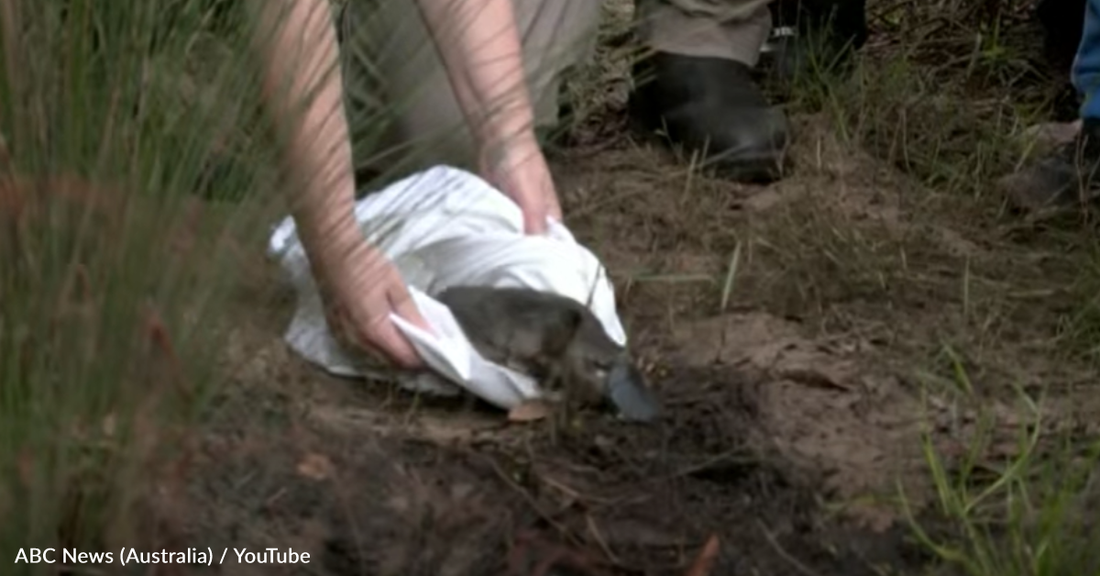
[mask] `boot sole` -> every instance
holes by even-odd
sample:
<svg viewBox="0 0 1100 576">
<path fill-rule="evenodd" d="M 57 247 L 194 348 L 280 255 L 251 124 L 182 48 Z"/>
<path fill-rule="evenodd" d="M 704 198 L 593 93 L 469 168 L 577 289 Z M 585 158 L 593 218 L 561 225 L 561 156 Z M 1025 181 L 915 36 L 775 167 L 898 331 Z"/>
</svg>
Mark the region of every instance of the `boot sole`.
<svg viewBox="0 0 1100 576">
<path fill-rule="evenodd" d="M 742 157 L 734 161 L 727 158 L 713 156 L 706 159 L 699 168 L 706 175 L 745 184 L 766 185 L 782 180 L 793 168 L 793 162 L 788 154 L 781 152 L 750 157 Z M 673 147 L 668 138 L 658 134 L 659 128 L 653 128 L 650 123 L 628 112 L 628 126 L 631 131 L 651 143 L 657 144 L 666 151 L 673 152 Z"/>
</svg>

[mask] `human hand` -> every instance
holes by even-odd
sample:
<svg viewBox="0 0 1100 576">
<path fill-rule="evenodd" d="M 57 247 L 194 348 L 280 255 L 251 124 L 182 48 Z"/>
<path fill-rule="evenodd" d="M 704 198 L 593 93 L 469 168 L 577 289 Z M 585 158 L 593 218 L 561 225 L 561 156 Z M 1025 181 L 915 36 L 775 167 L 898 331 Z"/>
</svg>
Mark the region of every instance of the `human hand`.
<svg viewBox="0 0 1100 576">
<path fill-rule="evenodd" d="M 525 234 L 542 234 L 546 232 L 548 216 L 561 222 L 562 212 L 550 171 L 545 158 L 536 140 L 532 137 L 513 144 L 504 145 L 497 154 L 482 155 L 481 171 L 484 178 L 515 201 L 523 211 Z"/>
<path fill-rule="evenodd" d="M 419 312 L 398 270 L 386 257 L 363 241 L 339 258 L 326 264 L 319 273 L 326 306 L 326 317 L 335 336 L 343 345 L 372 354 L 381 355 L 383 359 L 407 369 L 421 369 L 424 364 L 418 353 L 398 329 L 389 315 L 395 313 L 407 321 L 430 332 L 429 326 Z"/>
</svg>

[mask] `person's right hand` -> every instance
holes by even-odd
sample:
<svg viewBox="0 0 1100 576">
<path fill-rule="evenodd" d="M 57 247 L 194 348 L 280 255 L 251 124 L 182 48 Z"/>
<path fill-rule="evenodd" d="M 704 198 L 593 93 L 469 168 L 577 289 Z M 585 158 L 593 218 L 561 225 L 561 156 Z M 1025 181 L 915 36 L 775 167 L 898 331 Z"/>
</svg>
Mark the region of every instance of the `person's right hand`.
<svg viewBox="0 0 1100 576">
<path fill-rule="evenodd" d="M 337 339 L 343 344 L 368 353 L 373 353 L 394 364 L 407 369 L 422 369 L 424 364 L 416 350 L 402 334 L 389 316 L 394 312 L 407 321 L 430 332 L 430 328 L 419 312 L 398 270 L 385 256 L 363 241 L 334 262 L 330 261 L 319 272 L 329 325 Z"/>
<path fill-rule="evenodd" d="M 547 229 L 547 218 L 562 222 L 562 212 L 551 173 L 534 133 L 530 133 L 524 137 L 515 138 L 503 146 L 498 145 L 499 150 L 494 154 L 491 148 L 481 151 L 480 174 L 490 183 L 510 197 L 521 209 L 523 215 L 525 234 L 544 234 Z"/>
</svg>

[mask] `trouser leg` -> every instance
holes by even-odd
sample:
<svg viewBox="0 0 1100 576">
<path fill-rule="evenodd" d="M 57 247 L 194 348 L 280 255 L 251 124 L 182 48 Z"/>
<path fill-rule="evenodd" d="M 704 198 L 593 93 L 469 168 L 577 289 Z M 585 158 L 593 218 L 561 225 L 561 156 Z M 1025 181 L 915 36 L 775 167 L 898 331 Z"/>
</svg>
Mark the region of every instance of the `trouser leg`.
<svg viewBox="0 0 1100 576">
<path fill-rule="evenodd" d="M 1081 41 L 1073 64 L 1072 75 L 1073 84 L 1082 98 L 1081 117 L 1087 120 L 1100 121 L 1100 0 L 1089 0 L 1086 7 L 1086 11 Z"/>
<path fill-rule="evenodd" d="M 1051 63 L 1063 70 L 1071 70 L 1074 59 L 1081 42 L 1084 18 L 1087 11 L 1088 0 L 1040 0 L 1035 7 L 1036 16 L 1044 30 L 1044 50 Z"/>
<path fill-rule="evenodd" d="M 700 156 L 698 165 L 735 180 L 750 182 L 768 182 L 780 177 L 787 166 L 788 122 L 781 110 L 772 107 L 750 76 L 772 27 L 768 0 L 636 0 L 640 38 L 652 55 L 639 63 L 634 70 L 635 88 L 630 101 L 630 114 L 641 126 L 663 135 L 665 140 L 683 152 Z"/>
<path fill-rule="evenodd" d="M 776 0 L 770 5 L 773 21 L 773 36 L 765 49 L 769 74 L 780 85 L 790 86 L 797 79 L 817 79 L 823 73 L 845 73 L 850 71 L 851 55 L 865 44 L 869 32 L 866 21 L 866 0 Z"/>
<path fill-rule="evenodd" d="M 775 26 L 795 27 L 799 34 L 826 34 L 834 37 L 837 43 L 850 44 L 852 48 L 860 48 L 866 40 L 868 33 L 866 19 L 866 0 L 774 0 L 770 6 Z"/>
<path fill-rule="evenodd" d="M 723 58 L 739 61 L 751 67 L 756 64 L 761 49 L 771 30 L 771 15 L 767 7 L 770 0 L 637 0 L 636 4 L 639 14 L 639 34 L 646 47 L 655 51 L 687 56 Z"/>
<path fill-rule="evenodd" d="M 416 169 L 443 163 L 472 168 L 475 160 L 473 141 L 439 55 L 414 0 L 351 0 L 353 5 L 343 20 L 345 71 L 348 86 L 349 108 L 358 167 L 367 164 L 391 167 L 400 159 L 402 169 Z M 552 126 L 558 121 L 558 94 L 562 71 L 588 55 L 594 47 L 600 8 L 597 0 L 512 0 L 523 45 L 524 66 L 538 126 Z M 378 156 L 382 151 L 390 151 L 384 160 Z"/>
</svg>

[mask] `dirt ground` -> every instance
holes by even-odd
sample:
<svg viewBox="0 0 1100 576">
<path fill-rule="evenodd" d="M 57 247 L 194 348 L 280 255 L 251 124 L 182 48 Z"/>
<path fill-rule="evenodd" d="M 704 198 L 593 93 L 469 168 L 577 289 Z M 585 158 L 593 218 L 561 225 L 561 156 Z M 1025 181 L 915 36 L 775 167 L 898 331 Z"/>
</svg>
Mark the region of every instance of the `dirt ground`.
<svg viewBox="0 0 1100 576">
<path fill-rule="evenodd" d="M 874 160 L 839 146 L 813 117 L 800 119 L 799 173 L 773 187 L 753 188 L 686 175 L 686 168 L 665 152 L 620 136 L 558 152 L 553 160 L 572 226 L 606 261 L 614 277 L 624 321 L 668 414 L 655 426 L 627 425 L 593 413 L 566 431 L 545 422 L 509 425 L 501 412 L 452 400 L 415 396 L 383 385 L 331 378 L 292 355 L 281 340 L 294 301 L 271 267 L 242 293 L 228 358 L 236 374 L 202 440 L 196 478 L 175 535 L 181 545 L 293 548 L 313 555 L 309 566 L 223 566 L 231 574 L 514 575 L 620 574 L 687 575 L 711 535 L 720 543 L 714 574 L 872 574 L 909 572 L 922 561 L 897 504 L 900 489 L 917 509 L 929 496 L 919 440 L 922 422 L 932 423 L 936 445 L 947 454 L 963 450 L 979 416 L 915 376 L 938 358 L 932 353 L 955 321 L 956 298 L 944 296 L 942 283 L 902 284 L 901 270 L 891 279 L 884 246 L 916 230 L 910 266 L 926 272 L 986 249 L 950 228 L 928 224 L 903 205 L 915 188 Z M 1073 367 L 989 344 L 978 359 L 967 359 L 977 386 L 1006 386 L 1005 373 L 1036 383 L 1086 381 Z M 992 393 L 982 401 L 997 418 L 991 450 L 1010 454 L 1021 420 L 1010 395 Z M 1051 426 L 1081 426 L 1095 410 L 1075 397 L 1076 412 L 1058 407 Z M 837 234 L 871 234 L 859 248 L 820 236 L 822 223 Z M 725 311 L 720 306 L 733 252 L 741 254 Z M 855 261 L 882 258 L 873 278 Z M 812 255 L 787 253 L 802 242 Z"/>
<path fill-rule="evenodd" d="M 916 509 L 930 498 L 919 437 L 929 423 L 935 446 L 948 456 L 965 448 L 979 415 L 950 389 L 962 366 L 982 393 L 982 409 L 995 415 L 991 456 L 1010 454 L 1021 420 L 1009 382 L 1027 390 L 1055 381 L 1067 389 L 1090 381 L 1091 373 L 1027 347 L 1040 323 L 1020 321 L 1034 295 L 1025 281 L 991 273 L 1040 266 L 962 223 L 993 217 L 984 209 L 923 189 L 883 162 L 840 143 L 822 117 L 797 117 L 796 173 L 769 187 L 742 186 L 693 174 L 684 163 L 626 130 L 621 86 L 611 86 L 600 113 L 591 117 L 551 159 L 571 227 L 608 265 L 633 346 L 668 410 L 654 426 L 627 425 L 593 413 L 567 430 L 546 422 L 508 424 L 502 412 L 453 400 L 414 396 L 383 385 L 330 378 L 293 355 L 281 341 L 294 301 L 271 267 L 240 295 L 228 359 L 236 374 L 200 442 L 195 479 L 183 501 L 187 511 L 168 536 L 179 545 L 292 548 L 312 555 L 308 566 L 248 566 L 229 562 L 219 570 L 231 574 L 550 576 L 613 574 L 698 576 L 751 574 L 854 575 L 910 572 L 927 560 L 907 538 L 906 520 L 898 508 L 899 488 Z M 1052 398 L 1050 427 L 1085 427 L 1097 409 L 1092 393 Z M 714 551 L 704 545 L 717 537 L 717 563 L 707 572 L 691 566 Z M 964 285 L 970 265 L 987 272 L 984 283 Z"/>
<path fill-rule="evenodd" d="M 230 563 L 220 571 L 233 574 L 522 575 L 596 574 L 696 575 L 688 570 L 711 535 L 718 537 L 719 556 L 711 574 L 881 574 L 908 571 L 922 562 L 918 550 L 905 540 L 906 520 L 899 515 L 898 488 L 917 506 L 928 497 L 917 432 L 924 420 L 936 425 L 938 446 L 948 451 L 963 444 L 977 416 L 935 393 L 928 403 L 914 374 L 932 360 L 929 344 L 953 321 L 954 301 L 936 292 L 940 284 L 902 286 L 898 278 L 863 278 L 854 260 L 881 258 L 884 247 L 914 228 L 927 255 L 914 250 L 911 263 L 976 254 L 984 249 L 951 229 L 922 223 L 902 206 L 913 186 L 868 157 L 845 150 L 813 118 L 800 119 L 799 173 L 770 188 L 749 188 L 696 176 L 690 184 L 683 165 L 662 151 L 617 135 L 611 143 L 598 138 L 553 156 L 563 197 L 578 236 L 601 254 L 614 276 L 622 312 L 636 350 L 667 407 L 667 416 L 656 426 L 624 425 L 597 414 L 568 430 L 554 429 L 552 423 L 508 424 L 502 413 L 458 401 L 419 397 L 383 385 L 330 378 L 291 354 L 280 339 L 292 309 L 292 295 L 278 285 L 273 268 L 241 295 L 230 364 L 236 368 L 235 382 L 202 439 L 197 478 L 187 499 L 187 519 L 175 528 L 182 546 L 278 547 L 311 552 L 309 566 L 243 566 Z M 981 382 L 998 382 L 998 371 L 1036 380 L 1074 381 L 1066 366 L 988 348 Z M 833 256 L 818 237 L 797 239 L 822 223 L 835 226 L 837 234 L 876 230 L 882 235 Z M 1009 452 L 1019 422 L 1009 397 L 988 399 Z M 819 252 L 795 257 L 777 243 L 794 235 L 794 242 L 817 242 Z M 727 308 L 721 310 L 723 284 L 734 252 L 741 253 Z M 1061 425 L 1082 421 L 1061 411 Z"/>
<path fill-rule="evenodd" d="M 410 575 L 686 574 L 710 535 L 719 538 L 719 557 L 712 574 L 875 574 L 884 567 L 900 572 L 920 561 L 890 500 L 897 496 L 896 478 L 913 477 L 920 464 L 916 432 L 922 412 L 916 388 L 873 333 L 812 327 L 813 310 L 795 311 L 800 288 L 774 276 L 780 270 L 749 258 L 725 312 L 718 310 L 721 288 L 706 278 L 724 275 L 737 231 L 748 231 L 764 213 L 784 213 L 827 192 L 831 209 L 899 221 L 890 197 L 873 182 L 844 177 L 842 165 L 815 166 L 772 188 L 752 189 L 703 179 L 685 193 L 684 168 L 661 151 L 620 138 L 593 155 L 580 147 L 554 156 L 555 167 L 575 231 L 604 257 L 615 278 L 624 319 L 668 414 L 655 426 L 626 425 L 592 413 L 573 429 L 561 430 L 546 422 L 509 425 L 501 412 L 452 400 L 418 397 L 377 384 L 330 378 L 293 355 L 280 340 L 294 302 L 271 268 L 243 293 L 228 358 L 237 374 L 201 444 L 198 472 L 177 537 L 190 546 L 287 547 L 312 553 L 309 566 L 224 566 L 225 573 L 276 573 Z M 911 483 L 909 497 L 920 499 L 920 482 Z M 770 302 L 753 302 L 753 293 L 768 293 Z M 943 242 L 962 242 L 943 231 Z"/>
</svg>

